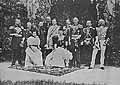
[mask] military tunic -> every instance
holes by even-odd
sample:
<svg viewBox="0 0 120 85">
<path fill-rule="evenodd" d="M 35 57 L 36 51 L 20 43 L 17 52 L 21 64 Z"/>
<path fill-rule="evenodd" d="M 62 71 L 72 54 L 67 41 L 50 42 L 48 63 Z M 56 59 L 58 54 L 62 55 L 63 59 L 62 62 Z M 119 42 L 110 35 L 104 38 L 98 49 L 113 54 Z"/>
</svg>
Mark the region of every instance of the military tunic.
<svg viewBox="0 0 120 85">
<path fill-rule="evenodd" d="M 98 52 L 99 49 L 101 52 L 100 57 L 101 55 L 100 60 L 100 67 L 104 67 L 104 63 L 105 55 L 107 40 L 108 42 L 107 33 L 108 27 L 100 26 L 101 27 L 97 27 L 96 30 L 97 30 L 97 34 L 98 38 L 96 42 L 98 42 L 98 44 L 95 43 L 95 44 L 92 55 L 91 67 L 94 67 L 95 63 L 96 56 Z M 99 48 L 98 49 L 98 47 L 99 47 Z"/>
<path fill-rule="evenodd" d="M 79 44 L 81 40 L 82 28 L 79 28 L 79 26 L 80 24 L 76 25 L 72 25 L 72 27 L 71 32 L 72 30 L 71 35 L 71 41 L 70 39 L 71 43 L 70 49 L 71 47 L 70 51 L 71 51 L 73 55 L 72 66 L 76 66 L 80 67 L 80 49 L 79 45 L 81 44 Z M 79 37 L 79 38 L 78 39 L 78 37 Z"/>
<path fill-rule="evenodd" d="M 22 30 L 25 29 L 21 26 L 14 26 L 10 28 L 14 28 L 10 30 L 12 30 L 10 35 L 12 36 L 11 47 L 13 52 L 13 56 L 12 65 L 15 65 L 15 63 L 18 59 L 18 63 L 21 64 L 22 64 L 21 57 L 21 46 L 20 46 L 22 39 Z"/>
<path fill-rule="evenodd" d="M 83 29 L 83 33 L 81 39 L 82 37 L 82 41 L 81 45 L 82 43 L 81 51 L 81 55 L 80 53 L 81 57 L 81 61 L 82 59 L 81 63 L 84 64 L 89 65 L 90 63 L 91 58 L 92 54 L 92 50 L 94 49 L 92 49 L 94 44 L 95 38 L 97 34 L 96 30 L 94 29 L 96 28 L 91 27 L 87 27 Z"/>
<path fill-rule="evenodd" d="M 68 25 L 70 26 L 64 26 L 63 28 L 65 39 L 65 46 L 69 51 L 70 49 L 71 42 L 72 34 L 72 25 Z"/>
</svg>

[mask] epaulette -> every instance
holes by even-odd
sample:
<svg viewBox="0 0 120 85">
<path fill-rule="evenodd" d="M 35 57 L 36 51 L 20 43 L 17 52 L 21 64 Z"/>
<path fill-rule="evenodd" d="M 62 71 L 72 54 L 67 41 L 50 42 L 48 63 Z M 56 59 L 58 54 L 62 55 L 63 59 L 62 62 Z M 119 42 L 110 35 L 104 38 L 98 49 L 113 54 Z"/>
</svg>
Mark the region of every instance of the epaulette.
<svg viewBox="0 0 120 85">
<path fill-rule="evenodd" d="M 14 26 L 10 26 L 9 29 L 14 29 Z"/>
</svg>

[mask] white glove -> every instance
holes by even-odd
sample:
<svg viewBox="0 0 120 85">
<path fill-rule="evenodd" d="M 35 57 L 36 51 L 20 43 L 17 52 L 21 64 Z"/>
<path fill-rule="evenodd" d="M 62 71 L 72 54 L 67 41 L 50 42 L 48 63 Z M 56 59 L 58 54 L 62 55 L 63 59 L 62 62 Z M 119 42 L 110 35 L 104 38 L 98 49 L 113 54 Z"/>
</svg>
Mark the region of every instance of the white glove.
<svg viewBox="0 0 120 85">
<path fill-rule="evenodd" d="M 81 45 L 83 45 L 83 41 L 82 40 Z"/>
</svg>

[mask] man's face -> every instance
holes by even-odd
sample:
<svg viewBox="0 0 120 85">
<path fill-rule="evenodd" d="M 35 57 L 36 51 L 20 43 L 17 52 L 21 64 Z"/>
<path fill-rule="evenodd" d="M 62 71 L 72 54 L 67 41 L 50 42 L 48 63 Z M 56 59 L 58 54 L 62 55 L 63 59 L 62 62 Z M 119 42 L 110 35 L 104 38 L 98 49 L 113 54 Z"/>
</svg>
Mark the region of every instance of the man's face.
<svg viewBox="0 0 120 85">
<path fill-rule="evenodd" d="M 61 30 L 59 30 L 59 34 L 62 35 L 63 35 L 63 31 Z"/>
<path fill-rule="evenodd" d="M 66 24 L 71 24 L 70 20 L 66 20 Z"/>
<path fill-rule="evenodd" d="M 57 24 L 57 22 L 55 18 L 53 21 L 52 19 L 52 24 L 55 25 Z"/>
<path fill-rule="evenodd" d="M 21 22 L 19 19 L 16 19 L 15 22 L 15 24 L 19 25 Z"/>
<path fill-rule="evenodd" d="M 78 24 L 78 21 L 80 21 L 76 18 L 74 18 L 73 21 L 74 24 Z"/>
<path fill-rule="evenodd" d="M 17 17 L 20 18 L 20 14 L 17 14 Z"/>
<path fill-rule="evenodd" d="M 86 24 L 86 26 L 92 26 L 92 25 L 91 21 L 87 21 Z"/>
<path fill-rule="evenodd" d="M 30 29 L 32 25 L 29 21 L 27 24 L 28 29 L 29 27 Z"/>
<path fill-rule="evenodd" d="M 95 2 L 93 1 L 95 0 L 91 0 L 91 3 Z"/>
</svg>

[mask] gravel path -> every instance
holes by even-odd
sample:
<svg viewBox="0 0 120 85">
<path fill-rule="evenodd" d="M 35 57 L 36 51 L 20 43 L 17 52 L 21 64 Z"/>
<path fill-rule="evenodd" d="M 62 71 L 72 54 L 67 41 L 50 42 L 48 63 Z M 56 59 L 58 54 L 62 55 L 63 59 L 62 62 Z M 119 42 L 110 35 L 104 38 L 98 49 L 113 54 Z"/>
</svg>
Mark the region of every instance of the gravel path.
<svg viewBox="0 0 120 85">
<path fill-rule="evenodd" d="M 103 84 L 105 83 L 107 85 L 120 85 L 120 68 L 110 67 L 106 66 L 104 71 L 99 69 L 100 68 L 91 69 L 93 70 L 89 70 L 86 68 L 87 69 L 82 69 L 71 73 L 58 77 L 60 76 L 55 76 L 44 74 L 37 73 L 24 71 L 13 69 L 8 68 L 9 65 L 10 67 L 10 63 L 8 62 L 3 62 L 5 63 L 0 63 L 0 79 L 3 80 L 10 80 L 14 82 L 16 81 L 33 80 L 47 80 L 62 81 L 62 82 L 64 81 L 69 82 L 84 83 L 89 83 L 89 84 L 91 83 L 92 85 L 93 82 Z"/>
</svg>

